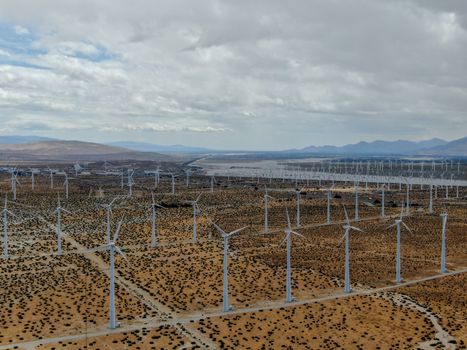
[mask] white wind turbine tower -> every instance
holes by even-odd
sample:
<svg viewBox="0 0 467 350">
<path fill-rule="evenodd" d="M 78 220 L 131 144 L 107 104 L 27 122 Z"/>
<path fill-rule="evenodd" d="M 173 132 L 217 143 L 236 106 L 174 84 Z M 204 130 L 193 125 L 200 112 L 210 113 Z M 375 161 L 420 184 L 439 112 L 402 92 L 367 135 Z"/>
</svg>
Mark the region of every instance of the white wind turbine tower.
<svg viewBox="0 0 467 350">
<path fill-rule="evenodd" d="M 155 178 L 156 184 L 156 188 L 159 185 L 160 181 L 160 167 L 158 167 L 156 171 Z"/>
<path fill-rule="evenodd" d="M 129 196 L 130 197 L 132 197 L 132 188 L 135 183 L 133 179 L 134 171 L 133 169 L 128 169 L 127 173 L 128 177 Z"/>
<path fill-rule="evenodd" d="M 156 227 L 157 211 L 158 209 L 162 209 L 166 208 L 156 203 L 155 202 L 154 194 L 152 191 L 152 202 L 150 206 L 148 206 L 152 209 L 151 224 L 151 247 L 154 248 L 157 246 Z"/>
<path fill-rule="evenodd" d="M 31 169 L 31 190 L 34 191 L 35 189 L 35 174 L 38 173 L 36 169 Z"/>
<path fill-rule="evenodd" d="M 441 273 L 445 273 L 447 272 L 446 263 L 446 228 L 448 216 L 448 213 L 445 212 L 440 215 L 442 218 L 442 234 L 441 255 L 441 267 L 440 271 Z"/>
<path fill-rule="evenodd" d="M 223 312 L 227 312 L 233 309 L 229 304 L 228 297 L 228 253 L 229 239 L 234 235 L 247 228 L 248 226 L 238 229 L 229 233 L 227 233 L 214 223 L 213 224 L 219 232 L 223 238 L 224 242 L 223 266 Z"/>
<path fill-rule="evenodd" d="M 124 172 L 123 168 L 120 172 L 121 178 L 121 182 L 120 186 L 121 184 L 121 189 L 125 188 L 124 187 Z"/>
<path fill-rule="evenodd" d="M 109 271 L 110 279 L 110 292 L 109 315 L 109 328 L 112 329 L 118 328 L 119 324 L 116 320 L 115 309 L 115 253 L 120 254 L 126 261 L 128 264 L 128 258 L 116 244 L 123 220 L 123 217 L 119 223 L 113 238 L 109 243 L 93 249 L 89 250 L 89 252 L 100 251 L 109 251 L 110 257 L 110 267 Z"/>
<path fill-rule="evenodd" d="M 197 237 L 197 214 L 201 213 L 198 205 L 198 202 L 201 196 L 201 194 L 199 194 L 195 201 L 190 201 L 188 202 L 192 205 L 193 211 L 193 242 L 196 243 L 198 242 Z"/>
<path fill-rule="evenodd" d="M 332 191 L 334 187 L 334 185 L 333 185 L 327 189 L 327 208 L 326 223 L 328 226 L 331 222 L 331 211 L 330 213 L 331 207 Z"/>
<path fill-rule="evenodd" d="M 385 216 L 385 184 L 382 184 L 381 189 L 381 217 L 384 218 Z"/>
<path fill-rule="evenodd" d="M 67 213 L 71 215 L 71 213 L 67 210 L 61 207 L 60 200 L 59 196 L 58 199 L 58 205 L 54 213 L 57 213 L 57 224 L 56 228 L 57 242 L 57 253 L 58 255 L 62 255 L 62 240 L 61 221 L 61 213 L 63 212 Z"/>
<path fill-rule="evenodd" d="M 354 230 L 356 231 L 363 232 L 362 230 L 356 227 L 350 225 L 350 223 L 345 206 L 344 205 L 344 210 L 346 222 L 347 223 L 343 226 L 344 230 L 344 234 L 342 238 L 343 241 L 345 238 L 345 282 L 344 289 L 345 293 L 349 293 L 353 291 L 352 290 L 350 284 L 350 270 L 349 247 L 349 236 L 350 230 Z"/>
<path fill-rule="evenodd" d="M 188 169 L 185 171 L 186 175 L 186 187 L 188 188 L 190 185 L 190 179 L 191 171 L 192 170 Z"/>
<path fill-rule="evenodd" d="M 434 184 L 430 183 L 429 190 L 429 207 L 428 211 L 430 214 L 433 213 L 433 185 Z"/>
<path fill-rule="evenodd" d="M 17 184 L 20 184 L 17 178 L 16 168 L 11 174 L 11 184 L 13 195 L 13 200 L 16 201 L 17 188 Z"/>
<path fill-rule="evenodd" d="M 35 183 L 34 170 L 31 170 L 31 190 L 34 191 L 35 189 Z"/>
<path fill-rule="evenodd" d="M 297 209 L 296 218 L 296 224 L 297 228 L 300 228 L 301 224 L 300 223 L 300 208 L 301 192 L 305 189 L 303 188 L 299 189 L 295 189 L 296 197 L 296 211 Z"/>
<path fill-rule="evenodd" d="M 6 260 L 7 259 L 9 258 L 9 254 L 8 235 L 8 215 L 15 216 L 12 212 L 8 210 L 7 205 L 7 196 L 5 193 L 5 200 L 4 209 L 2 210 L 3 218 L 3 226 L 4 230 L 3 239 L 3 256 Z"/>
<path fill-rule="evenodd" d="M 215 178 L 213 174 L 211 177 L 211 193 L 215 192 L 214 191 L 214 184 Z"/>
<path fill-rule="evenodd" d="M 265 193 L 263 198 L 265 207 L 264 212 L 264 232 L 267 233 L 269 232 L 268 209 L 268 205 L 269 199 L 273 200 L 276 199 L 269 195 L 268 194 L 267 188 L 265 188 Z"/>
<path fill-rule="evenodd" d="M 304 236 L 294 231 L 292 231 L 289 214 L 287 208 L 286 209 L 287 222 L 288 226 L 284 231 L 286 236 L 279 246 L 286 242 L 287 250 L 287 260 L 286 283 L 286 302 L 290 302 L 294 301 L 292 294 L 291 268 L 291 238 L 292 234 L 296 235 L 300 237 L 304 238 Z"/>
<path fill-rule="evenodd" d="M 171 194 L 174 195 L 175 195 L 175 175 L 173 173 L 169 173 L 171 177 Z"/>
<path fill-rule="evenodd" d="M 355 221 L 358 221 L 359 219 L 359 198 L 358 194 L 359 190 L 359 186 L 358 182 L 355 182 Z"/>
<path fill-rule="evenodd" d="M 401 254 L 400 249 L 401 227 L 401 223 L 411 234 L 412 232 L 408 226 L 404 223 L 402 219 L 403 215 L 403 206 L 401 206 L 401 211 L 399 219 L 396 219 L 394 224 L 391 225 L 387 228 L 390 228 L 396 226 L 397 230 L 397 234 L 396 259 L 396 283 L 400 283 L 402 282 L 401 273 Z"/>
<path fill-rule="evenodd" d="M 54 187 L 54 183 L 53 174 L 54 174 L 53 170 L 49 168 L 48 171 L 49 169 L 50 176 L 49 174 L 50 178 L 50 188 L 53 189 Z"/>
<path fill-rule="evenodd" d="M 407 181 L 406 190 L 406 215 L 410 215 L 410 191 L 408 182 Z"/>
<path fill-rule="evenodd" d="M 68 176 L 66 172 L 64 172 L 65 180 L 64 179 L 65 193 L 65 198 L 68 199 L 69 197 L 69 180 Z"/>
<path fill-rule="evenodd" d="M 106 243 L 109 244 L 110 244 L 111 238 L 111 233 L 110 235 L 111 227 L 111 220 L 112 210 L 112 206 L 117 199 L 119 197 L 115 197 L 109 204 L 101 204 L 102 207 L 106 209 Z"/>
</svg>

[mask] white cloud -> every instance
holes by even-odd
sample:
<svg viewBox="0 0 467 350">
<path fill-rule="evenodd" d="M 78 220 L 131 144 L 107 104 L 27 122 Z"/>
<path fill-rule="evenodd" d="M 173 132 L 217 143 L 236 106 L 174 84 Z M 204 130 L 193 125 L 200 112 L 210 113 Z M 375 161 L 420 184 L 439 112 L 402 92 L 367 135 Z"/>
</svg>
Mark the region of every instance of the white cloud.
<svg viewBox="0 0 467 350">
<path fill-rule="evenodd" d="M 24 27 L 19 25 L 15 25 L 14 28 L 16 34 L 21 35 L 27 35 L 29 34 L 29 30 L 28 29 Z"/>
<path fill-rule="evenodd" d="M 120 137 L 152 139 L 154 134 L 181 143 L 191 143 L 213 147 L 218 143 L 235 148 L 284 148 L 327 143 L 345 143 L 363 139 L 385 138 L 398 139 L 402 135 L 417 139 L 435 136 L 454 138 L 466 135 L 467 85 L 467 58 L 466 6 L 427 1 L 392 1 L 358 0 L 351 3 L 331 0 L 313 2 L 296 0 L 291 4 L 279 0 L 259 1 L 212 1 L 199 3 L 194 8 L 191 2 L 180 0 L 151 2 L 139 0 L 135 2 L 98 0 L 54 1 L 3 0 L 0 10 L 0 21 L 18 24 L 18 28 L 29 29 L 37 38 L 32 46 L 40 55 L 14 54 L 11 59 L 47 68 L 40 69 L 0 64 L 0 109 L 12 118 L 35 115 L 49 118 L 46 124 L 58 134 L 57 125 L 70 125 L 69 130 L 83 130 L 90 124 L 94 131 L 86 134 L 95 139 Z"/>
</svg>

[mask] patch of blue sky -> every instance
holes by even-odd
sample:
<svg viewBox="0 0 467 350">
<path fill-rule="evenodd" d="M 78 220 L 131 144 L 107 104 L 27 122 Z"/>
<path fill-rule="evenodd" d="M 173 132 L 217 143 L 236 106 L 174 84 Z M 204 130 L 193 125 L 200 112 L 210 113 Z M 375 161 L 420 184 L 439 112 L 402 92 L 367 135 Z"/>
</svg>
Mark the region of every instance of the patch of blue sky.
<svg viewBox="0 0 467 350">
<path fill-rule="evenodd" d="M 111 60 L 119 60 L 120 56 L 107 50 L 103 45 L 88 41 L 83 40 L 82 42 L 87 45 L 92 45 L 97 51 L 93 53 L 88 53 L 77 51 L 73 54 L 73 58 L 74 57 L 87 60 L 94 62 L 99 62 Z"/>
<path fill-rule="evenodd" d="M 30 62 L 16 60 L 12 59 L 4 58 L 0 56 L 0 65 L 12 66 L 28 68 L 49 70 L 51 68 L 44 66 L 39 65 L 32 63 L 28 63 Z"/>
<path fill-rule="evenodd" d="M 0 22 L 0 49 L 8 53 L 16 55 L 29 56 L 36 56 L 47 53 L 42 49 L 38 49 L 33 47 L 33 43 L 38 39 L 38 34 L 32 31 L 29 27 L 27 32 L 23 33 L 18 33 L 15 29 L 15 24 Z"/>
</svg>

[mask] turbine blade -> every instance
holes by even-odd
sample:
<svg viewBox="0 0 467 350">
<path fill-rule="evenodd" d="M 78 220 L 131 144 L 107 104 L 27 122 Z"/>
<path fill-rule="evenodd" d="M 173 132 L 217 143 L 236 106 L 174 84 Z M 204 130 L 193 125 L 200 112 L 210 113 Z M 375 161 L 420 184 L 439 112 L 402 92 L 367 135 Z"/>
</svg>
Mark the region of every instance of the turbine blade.
<svg viewBox="0 0 467 350">
<path fill-rule="evenodd" d="M 114 202 L 119 198 L 117 197 L 116 197 L 107 205 L 112 206 Z"/>
<path fill-rule="evenodd" d="M 288 229 L 291 230 L 291 226 L 290 219 L 289 215 L 288 208 L 286 208 L 286 213 L 287 219 Z"/>
<path fill-rule="evenodd" d="M 301 234 L 297 232 L 293 231 L 291 231 L 291 233 L 301 237 L 304 238 L 306 237 Z"/>
<path fill-rule="evenodd" d="M 406 229 L 411 233 L 413 233 L 409 227 L 402 221 L 403 222 L 401 222 Z"/>
<path fill-rule="evenodd" d="M 287 233 L 286 236 L 279 245 L 278 247 L 280 247 L 287 241 L 288 235 L 291 233 Z"/>
<path fill-rule="evenodd" d="M 114 247 L 117 253 L 121 255 L 125 260 L 127 263 L 127 265 L 131 265 L 130 264 L 127 256 L 119 247 L 115 246 Z"/>
<path fill-rule="evenodd" d="M 214 227 L 219 231 L 219 234 L 220 232 L 222 236 L 223 236 L 227 235 L 224 230 L 221 229 L 217 224 L 213 222 Z"/>
<path fill-rule="evenodd" d="M 344 233 L 340 241 L 339 242 L 340 245 L 344 240 L 346 236 L 347 232 L 344 232 Z"/>
<path fill-rule="evenodd" d="M 241 231 L 242 231 L 248 227 L 249 226 L 245 226 L 241 228 L 231 232 L 228 234 L 229 237 L 235 234 L 240 232 Z"/>
<path fill-rule="evenodd" d="M 345 215 L 346 221 L 347 224 L 350 225 L 350 223 L 349 219 L 345 205 L 343 205 Z"/>
<path fill-rule="evenodd" d="M 101 245 L 101 246 L 89 249 L 83 250 L 82 253 L 91 253 L 95 252 L 104 251 L 109 249 L 109 245 L 107 244 L 103 245 Z"/>
<path fill-rule="evenodd" d="M 114 244 L 117 241 L 120 231 L 123 220 L 123 217 L 119 222 L 115 233 L 113 239 Z"/>
</svg>

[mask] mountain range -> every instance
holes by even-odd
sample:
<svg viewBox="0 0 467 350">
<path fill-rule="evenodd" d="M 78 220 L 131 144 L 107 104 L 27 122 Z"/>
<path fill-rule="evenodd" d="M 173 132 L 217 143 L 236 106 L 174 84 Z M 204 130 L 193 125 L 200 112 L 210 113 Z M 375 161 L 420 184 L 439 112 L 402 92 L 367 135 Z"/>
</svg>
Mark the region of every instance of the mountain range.
<svg viewBox="0 0 467 350">
<path fill-rule="evenodd" d="M 125 160 L 158 161 L 171 161 L 176 160 L 174 157 L 153 152 L 141 152 L 119 147 L 111 146 L 98 143 L 75 141 L 47 140 L 45 141 L 29 142 L 6 144 L 0 144 L 0 160 L 7 161 L 48 161 L 52 160 L 61 161 L 91 161 L 106 160 L 110 161 Z M 5 141 L 1 136 L 0 141 Z M 20 140 L 17 137 L 16 141 Z"/>
<path fill-rule="evenodd" d="M 148 152 L 173 153 L 205 153 L 218 152 L 214 150 L 206 148 L 198 147 L 193 147 L 181 145 L 162 145 L 142 142 L 128 141 L 119 141 L 115 142 L 111 142 L 106 144 L 108 145 L 130 149 L 137 151 Z"/>
<path fill-rule="evenodd" d="M 124 159 L 167 161 L 179 159 L 184 154 L 188 157 L 198 155 L 215 153 L 219 154 L 233 152 L 180 145 L 167 146 L 141 142 L 129 141 L 122 141 L 106 144 L 78 141 L 57 140 L 45 137 L 27 136 L 0 136 L 0 160 L 85 160 L 89 161 L 104 160 L 126 160 Z M 310 146 L 300 149 L 292 149 L 283 151 L 267 152 L 257 152 L 251 151 L 242 153 L 264 153 L 283 156 L 288 154 L 339 155 L 365 156 L 370 155 L 410 155 L 433 156 L 467 157 L 467 137 L 449 142 L 438 138 L 418 142 L 402 140 L 394 141 L 384 141 L 362 142 L 340 146 Z"/>
<path fill-rule="evenodd" d="M 402 140 L 392 141 L 381 141 L 381 140 L 370 142 L 362 141 L 355 144 L 350 144 L 338 147 L 339 146 L 310 146 L 292 151 L 307 153 L 332 154 L 342 154 L 365 155 L 375 154 L 378 155 L 397 155 L 416 154 L 420 151 L 424 150 L 428 150 L 435 147 L 443 146 L 447 146 L 450 142 L 437 138 L 418 142 Z"/>
<path fill-rule="evenodd" d="M 37 142 L 46 141 L 50 141 L 55 140 L 55 139 L 47 137 L 36 136 L 32 136 L 10 135 L 0 136 L 0 144 L 19 144 Z"/>
</svg>

